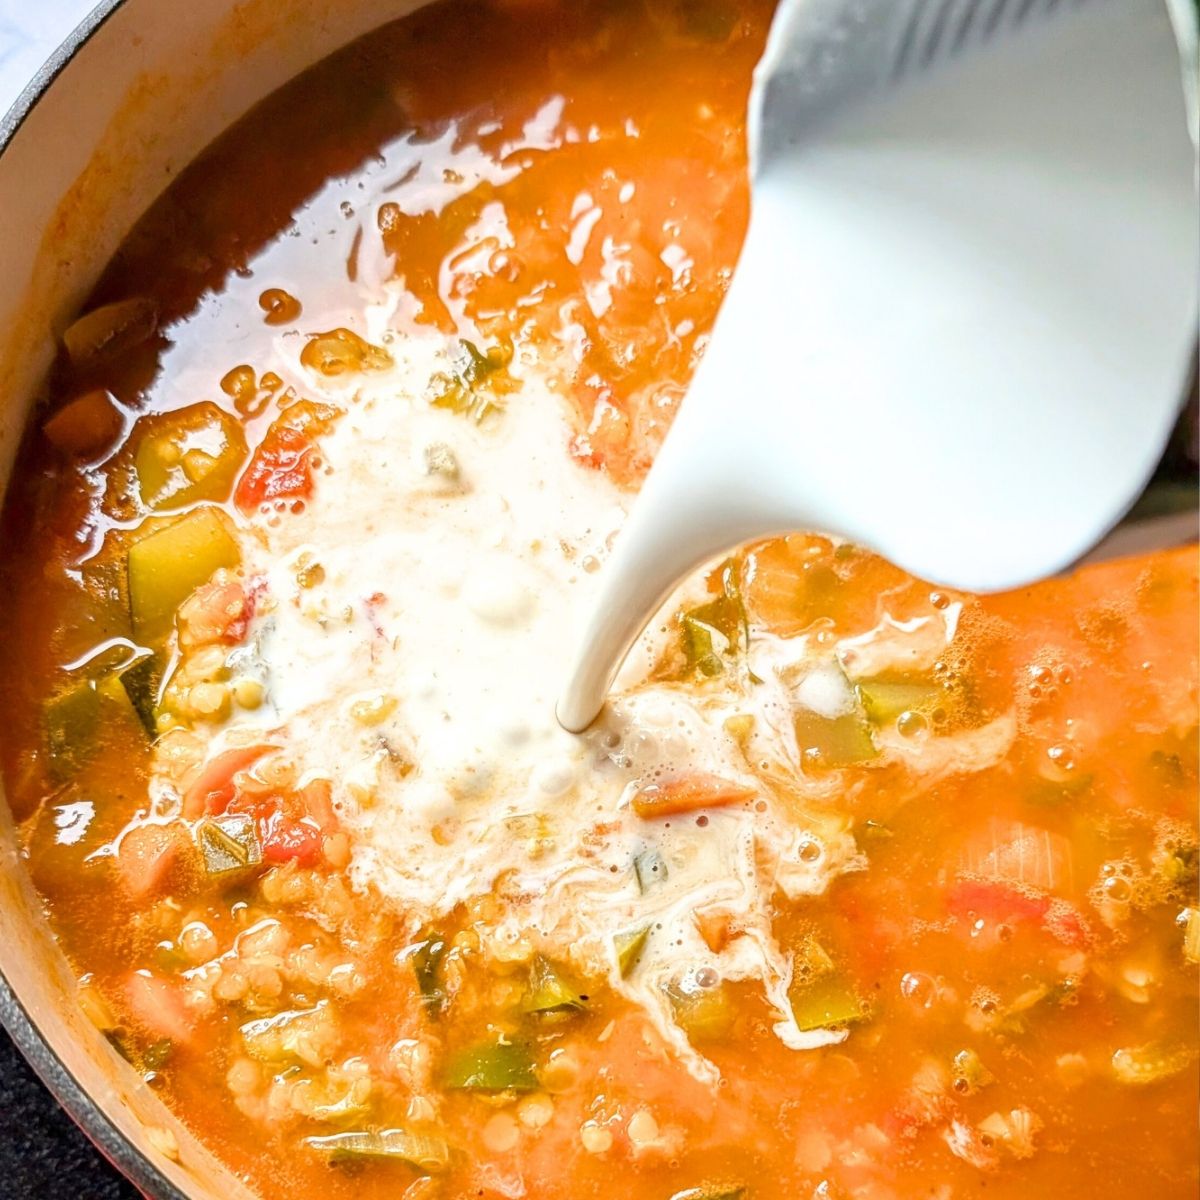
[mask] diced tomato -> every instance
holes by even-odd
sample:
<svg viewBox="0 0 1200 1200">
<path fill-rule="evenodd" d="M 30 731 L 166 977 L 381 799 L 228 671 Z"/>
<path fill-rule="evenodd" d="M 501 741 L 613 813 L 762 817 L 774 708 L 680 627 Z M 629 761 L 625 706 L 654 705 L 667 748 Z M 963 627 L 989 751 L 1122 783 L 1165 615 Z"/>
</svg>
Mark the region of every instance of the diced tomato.
<svg viewBox="0 0 1200 1200">
<path fill-rule="evenodd" d="M 212 581 L 199 587 L 180 608 L 180 623 L 181 639 L 185 645 L 202 645 L 220 642 L 235 643 L 243 639 L 253 615 L 256 593 L 247 589 L 237 582 L 219 582 Z"/>
<path fill-rule="evenodd" d="M 160 887 L 168 871 L 177 859 L 186 836 L 181 825 L 146 824 L 130 828 L 120 840 L 116 858 L 117 867 L 121 882 L 127 893 L 136 900 L 146 897 Z"/>
<path fill-rule="evenodd" d="M 689 812 L 698 809 L 725 806 L 745 801 L 756 794 L 754 788 L 705 773 L 695 773 L 662 783 L 643 786 L 633 797 L 631 805 L 636 815 L 647 819 Z"/>
<path fill-rule="evenodd" d="M 125 991 L 131 1013 L 138 1022 L 154 1033 L 178 1043 L 185 1043 L 191 1039 L 195 1029 L 193 1016 L 187 1009 L 178 985 L 143 970 L 132 973 L 127 980 Z"/>
<path fill-rule="evenodd" d="M 964 919 L 980 919 L 993 924 L 1029 924 L 1044 929 L 1063 944 L 1074 947 L 1082 945 L 1090 940 L 1090 932 L 1084 918 L 1070 902 L 1003 883 L 973 880 L 960 880 L 948 893 L 947 902 L 950 913 Z"/>
<path fill-rule="evenodd" d="M 314 866 L 320 861 L 325 837 L 336 830 L 337 823 L 332 804 L 330 782 L 322 779 L 311 782 L 294 794 L 273 796 L 256 803 L 254 807 L 264 861 L 277 864 L 294 861 L 303 866 Z"/>
<path fill-rule="evenodd" d="M 1050 906 L 1050 897 L 1019 889 L 1004 883 L 972 880 L 961 880 L 948 893 L 948 907 L 954 915 L 965 918 L 969 916 L 991 922 L 1012 923 L 1026 921 L 1041 922 Z"/>
<path fill-rule="evenodd" d="M 276 499 L 305 499 L 311 496 L 313 488 L 312 458 L 313 444 L 304 432 L 287 425 L 276 425 L 271 428 L 255 451 L 236 488 L 235 499 L 238 508 L 248 515 L 258 510 L 263 504 Z"/>
<path fill-rule="evenodd" d="M 234 775 L 248 767 L 274 747 L 261 744 L 232 748 L 223 752 L 207 763 L 185 793 L 183 799 L 183 815 L 189 819 L 196 819 L 205 814 L 215 815 L 223 812 L 228 808 L 236 793 L 233 782 Z"/>
</svg>

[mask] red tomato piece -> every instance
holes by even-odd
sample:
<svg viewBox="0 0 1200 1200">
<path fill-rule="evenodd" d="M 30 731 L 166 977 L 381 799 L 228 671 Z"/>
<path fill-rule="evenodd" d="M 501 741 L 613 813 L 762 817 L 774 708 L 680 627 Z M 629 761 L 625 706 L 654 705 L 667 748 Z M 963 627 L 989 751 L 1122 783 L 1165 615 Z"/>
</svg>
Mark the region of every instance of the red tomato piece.
<svg viewBox="0 0 1200 1200">
<path fill-rule="evenodd" d="M 254 807 L 264 860 L 271 863 L 295 861 L 302 866 L 315 866 L 320 860 L 326 835 L 334 831 L 337 825 L 331 797 L 331 786 L 328 780 L 319 779 L 309 783 L 297 792 L 287 796 L 271 796 Z"/>
<path fill-rule="evenodd" d="M 182 606 L 180 612 L 181 639 L 185 645 L 199 645 L 219 642 L 234 643 L 242 640 L 253 616 L 256 594 L 236 582 L 209 582 L 196 590 Z"/>
<path fill-rule="evenodd" d="M 976 918 L 999 923 L 1013 923 L 1027 921 L 1041 923 L 1050 907 L 1050 897 L 1022 890 L 1004 883 L 969 880 L 963 880 L 954 885 L 948 895 L 948 907 L 954 915 L 965 918 L 972 915 Z"/>
<path fill-rule="evenodd" d="M 214 815 L 224 812 L 236 795 L 233 778 L 238 772 L 248 767 L 274 747 L 269 745 L 257 744 L 249 746 L 232 748 L 218 755 L 204 766 L 183 796 L 183 816 L 189 819 L 196 819 L 205 814 Z"/>
<path fill-rule="evenodd" d="M 235 503 L 243 513 L 250 514 L 258 510 L 264 503 L 279 499 L 305 499 L 311 496 L 313 488 L 312 457 L 313 445 L 304 431 L 285 424 L 272 426 L 254 453 L 235 490 Z"/>
</svg>

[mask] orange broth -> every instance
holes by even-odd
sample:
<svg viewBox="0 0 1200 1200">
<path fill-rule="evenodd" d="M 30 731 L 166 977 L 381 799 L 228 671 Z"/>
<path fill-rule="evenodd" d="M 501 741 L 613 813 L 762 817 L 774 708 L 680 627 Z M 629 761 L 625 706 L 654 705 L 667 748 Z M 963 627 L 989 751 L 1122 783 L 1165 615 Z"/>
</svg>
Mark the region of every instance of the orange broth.
<svg viewBox="0 0 1200 1200">
<path fill-rule="evenodd" d="M 158 200 L 120 250 L 86 308 L 137 300 L 60 355 L 22 450 L 5 511 L 2 698 L 5 789 L 53 929 L 77 973 L 84 1009 L 173 1110 L 263 1197 L 580 1199 L 622 1193 L 634 1200 L 794 1200 L 801 1197 L 1194 1197 L 1198 1183 L 1197 566 L 1194 549 L 1096 568 L 1009 595 L 980 598 L 935 591 L 859 548 L 800 534 L 749 547 L 707 576 L 708 602 L 683 613 L 654 674 L 684 688 L 708 688 L 752 638 L 806 636 L 826 644 L 962 608 L 932 666 L 858 680 L 852 717 L 796 716 L 797 763 L 747 762 L 759 784 L 821 828 L 852 836 L 862 862 L 815 896 L 772 899 L 773 932 L 792 960 L 794 1005 L 848 1037 L 809 1051 L 784 1047 L 754 983 L 723 984 L 703 1013 L 679 1007 L 680 1025 L 720 1078 L 697 1078 L 608 980 L 486 958 L 480 939 L 506 898 L 483 893 L 418 938 L 404 915 L 346 880 L 354 847 L 321 786 L 255 775 L 257 758 L 180 768 L 180 807 L 148 822 L 148 772 L 189 732 L 200 744 L 231 705 L 227 673 L 171 710 L 171 673 L 239 645 L 255 601 L 252 583 L 225 557 L 152 628 L 130 550 L 201 509 L 239 527 L 265 502 L 277 522 L 322 490 L 321 439 L 339 417 L 305 401 L 313 377 L 370 367 L 362 307 L 383 280 L 402 280 L 411 327 L 432 327 L 472 348 L 461 378 L 434 398 L 478 418 L 522 403 L 513 350 L 545 357 L 574 417 L 561 451 L 632 490 L 649 466 L 695 365 L 735 264 L 747 214 L 742 110 L 772 7 L 761 0 L 651 0 L 601 4 L 498 0 L 434 5 L 365 37 L 268 99 L 210 148 Z M 149 483 L 139 446 L 190 421 L 202 432 Z M 647 822 L 744 800 L 701 790 L 642 799 Z M 211 821 L 232 815 L 223 850 L 254 859 L 211 871 Z M 928 748 L 928 761 L 879 750 L 898 734 Z M 710 927 L 705 940 L 723 946 L 739 929 Z M 304 345 L 299 368 L 278 352 Z M 184 498 L 159 504 L 154 485 Z"/>
</svg>

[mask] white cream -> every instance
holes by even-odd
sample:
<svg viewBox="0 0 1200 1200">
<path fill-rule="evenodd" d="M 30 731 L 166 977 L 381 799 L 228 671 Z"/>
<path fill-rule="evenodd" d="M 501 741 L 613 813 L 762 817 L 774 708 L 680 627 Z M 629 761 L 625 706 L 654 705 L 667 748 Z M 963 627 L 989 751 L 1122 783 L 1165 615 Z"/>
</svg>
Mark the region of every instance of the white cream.
<svg viewBox="0 0 1200 1200">
<path fill-rule="evenodd" d="M 707 967 L 725 980 L 760 980 L 786 1044 L 799 1049 L 842 1039 L 844 1031 L 800 1032 L 786 1000 L 792 965 L 771 932 L 771 898 L 777 890 L 794 899 L 823 891 L 835 874 L 861 865 L 851 836 L 800 828 L 748 769 L 743 750 L 723 726 L 728 717 L 753 712 L 752 757 L 795 765 L 787 674 L 775 660 L 808 653 L 804 642 L 765 639 L 756 647 L 763 684 L 730 677 L 690 687 L 644 681 L 656 647 L 644 645 L 599 726 L 581 738 L 561 731 L 552 712 L 575 636 L 628 499 L 605 475 L 580 465 L 567 454 L 569 428 L 564 401 L 549 390 L 536 364 L 517 362 L 523 386 L 481 424 L 428 403 L 429 379 L 447 368 L 445 339 L 433 333 L 391 337 L 388 307 L 370 311 L 365 334 L 390 343 L 395 369 L 331 389 L 310 378 L 307 393 L 341 404 L 347 411 L 321 445 L 325 467 L 304 512 L 256 518 L 246 554 L 267 585 L 242 659 L 267 687 L 264 708 L 236 716 L 224 736 L 256 725 L 274 730 L 308 774 L 331 779 L 336 809 L 354 844 L 350 878 L 406 914 L 414 931 L 443 917 L 465 900 L 496 890 L 511 902 L 487 943 L 497 957 L 527 957 L 531 945 L 609 982 L 643 1008 L 667 1041 L 702 1078 L 714 1074 L 674 1022 L 665 986 Z M 750 804 L 647 822 L 628 806 L 639 785 L 699 770 L 752 786 L 760 795 Z M 613 938 L 648 925 L 651 931 L 636 969 L 622 979 Z M 738 934 L 714 952 L 696 927 L 696 912 L 724 915 Z M 642 892 L 633 864 L 638 854 L 660 855 L 666 876 Z M 814 708 L 841 705 L 825 666 L 810 677 Z M 801 842 L 816 841 L 820 858 L 801 860 Z"/>
</svg>

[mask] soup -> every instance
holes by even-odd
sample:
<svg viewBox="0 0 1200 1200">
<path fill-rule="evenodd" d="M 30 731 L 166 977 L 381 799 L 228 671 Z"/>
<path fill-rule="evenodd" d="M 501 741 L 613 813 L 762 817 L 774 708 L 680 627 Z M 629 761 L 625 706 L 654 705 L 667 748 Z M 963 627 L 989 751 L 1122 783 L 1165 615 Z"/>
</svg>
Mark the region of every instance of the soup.
<svg viewBox="0 0 1200 1200">
<path fill-rule="evenodd" d="M 564 1199 L 624 1192 L 637 1200 L 1030 1196 L 1194 1195 L 1197 1184 L 1197 564 L 1192 550 L 1106 566 L 1010 595 L 982 599 L 928 587 L 856 546 L 805 533 L 748 546 L 689 581 L 650 627 L 595 728 L 576 738 L 556 727 L 552 703 L 595 581 L 693 370 L 732 272 L 747 215 L 742 112 L 771 5 L 708 0 L 565 4 L 499 0 L 434 6 L 369 35 L 263 103 L 188 169 L 133 230 L 64 344 L 24 443 L 4 522 L 3 768 L 27 863 L 93 1023 L 206 1144 L 261 1196 Z"/>
</svg>

